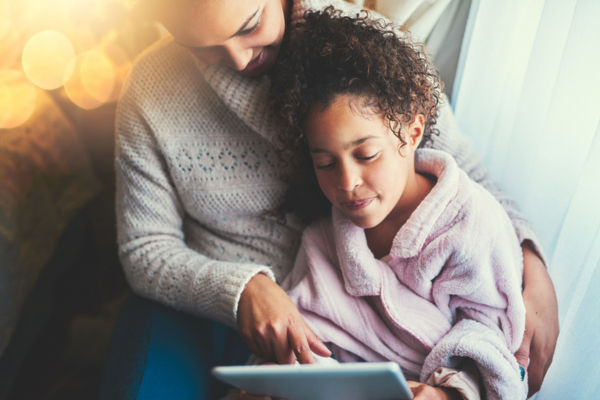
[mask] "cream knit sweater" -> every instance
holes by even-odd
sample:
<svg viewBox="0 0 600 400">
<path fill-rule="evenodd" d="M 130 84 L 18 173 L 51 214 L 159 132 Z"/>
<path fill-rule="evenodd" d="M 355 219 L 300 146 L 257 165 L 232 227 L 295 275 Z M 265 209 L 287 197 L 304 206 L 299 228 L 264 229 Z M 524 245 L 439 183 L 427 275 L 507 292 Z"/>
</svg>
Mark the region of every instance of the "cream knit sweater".
<svg viewBox="0 0 600 400">
<path fill-rule="evenodd" d="M 240 295 L 249 279 L 259 272 L 281 282 L 293 265 L 302 228 L 292 221 L 284 226 L 263 213 L 276 207 L 286 187 L 278 178 L 281 166 L 271 142 L 274 133 L 268 118 L 267 99 L 270 82 L 267 76 L 257 79 L 245 78 L 226 68 L 202 65 L 184 48 L 167 38 L 149 49 L 133 67 L 118 107 L 116 130 L 117 216 L 120 257 L 129 283 L 137 294 L 194 314 L 215 319 L 236 327 L 237 306 Z M 435 138 L 433 147 L 449 152 L 472 178 L 486 187 L 506 209 L 521 240 L 537 238 L 529 223 L 520 215 L 515 204 L 496 187 L 473 152 L 471 144 L 457 127 L 449 106 L 444 105 L 438 120 L 439 137 Z M 356 7 L 341 0 L 294 0 L 292 24 L 301 19 L 305 10 L 322 8 L 330 4 L 349 12 L 358 11 Z"/>
</svg>

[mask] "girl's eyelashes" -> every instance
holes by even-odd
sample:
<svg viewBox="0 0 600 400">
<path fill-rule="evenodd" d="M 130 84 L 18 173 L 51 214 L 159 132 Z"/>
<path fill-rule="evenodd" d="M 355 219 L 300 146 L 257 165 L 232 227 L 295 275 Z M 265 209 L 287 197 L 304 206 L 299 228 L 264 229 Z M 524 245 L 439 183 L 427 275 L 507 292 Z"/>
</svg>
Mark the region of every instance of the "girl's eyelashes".
<svg viewBox="0 0 600 400">
<path fill-rule="evenodd" d="M 380 152 L 378 152 L 370 156 L 361 157 L 357 157 L 358 160 L 367 161 L 375 159 L 378 155 L 379 157 Z"/>
<path fill-rule="evenodd" d="M 355 160 L 364 161 L 369 161 L 374 160 L 379 156 L 381 152 L 378 152 L 370 156 L 358 157 L 354 157 L 357 159 Z M 314 164 L 316 169 L 319 170 L 328 170 L 334 168 L 335 164 L 335 162 L 331 162 L 331 163 L 323 165 L 317 165 L 316 163 Z"/>
<path fill-rule="evenodd" d="M 315 164 L 315 168 L 319 170 L 325 170 L 332 169 L 335 164 L 336 163 L 331 163 L 329 164 L 320 166 Z"/>
</svg>

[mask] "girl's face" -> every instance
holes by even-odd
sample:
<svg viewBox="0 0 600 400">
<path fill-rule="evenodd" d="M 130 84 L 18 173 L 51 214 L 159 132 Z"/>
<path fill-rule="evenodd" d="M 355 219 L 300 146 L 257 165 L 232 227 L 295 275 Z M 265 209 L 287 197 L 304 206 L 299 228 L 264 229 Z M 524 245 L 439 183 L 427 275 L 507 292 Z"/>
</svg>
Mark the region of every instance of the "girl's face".
<svg viewBox="0 0 600 400">
<path fill-rule="evenodd" d="M 178 43 L 190 49 L 199 60 L 208 65 L 218 64 L 226 66 L 237 71 L 244 76 L 253 77 L 262 76 L 271 69 L 275 62 L 284 33 L 287 19 L 291 11 L 291 0 L 164 0 L 159 2 L 157 10 L 159 20 L 172 35 Z"/>
<path fill-rule="evenodd" d="M 423 127 L 422 117 L 418 116 L 413 123 L 403 130 L 407 144 L 399 150 L 401 142 L 381 117 L 363 105 L 361 99 L 346 95 L 341 95 L 325 110 L 315 106 L 310 112 L 304 127 L 317 178 L 321 189 L 332 204 L 339 209 L 356 225 L 364 229 L 374 228 L 388 218 L 393 218 L 395 210 L 401 213 L 403 194 L 407 191 L 414 190 L 414 153 L 422 137 Z"/>
</svg>

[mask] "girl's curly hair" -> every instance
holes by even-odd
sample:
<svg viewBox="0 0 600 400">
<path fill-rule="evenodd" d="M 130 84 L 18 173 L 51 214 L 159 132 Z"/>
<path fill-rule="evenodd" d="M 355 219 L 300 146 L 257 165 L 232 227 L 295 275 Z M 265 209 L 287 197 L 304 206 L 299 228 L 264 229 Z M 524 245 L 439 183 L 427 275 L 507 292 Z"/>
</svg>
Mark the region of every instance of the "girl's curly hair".
<svg viewBox="0 0 600 400">
<path fill-rule="evenodd" d="M 421 114 L 425 120 L 423 144 L 429 141 L 432 134 L 437 134 L 435 126 L 442 86 L 435 71 L 417 45 L 411 42 L 406 32 L 401 32 L 397 27 L 380 19 L 372 19 L 366 10 L 353 17 L 343 16 L 341 11 L 329 7 L 320 12 L 309 11 L 304 14 L 304 21 L 297 25 L 293 35 L 282 44 L 281 54 L 271 74 L 272 81 L 270 103 L 279 133 L 278 138 L 282 145 L 281 154 L 289 154 L 288 170 L 282 177 L 289 187 L 284 199 L 276 213 L 281 217 L 290 212 L 294 213 L 306 224 L 330 212 L 331 204 L 319 188 L 303 128 L 308 112 L 317 105 L 323 110 L 327 109 L 338 95 L 347 94 L 358 97 L 376 113 L 384 118 L 403 146 L 406 144 L 402 134 L 403 125 L 412 122 L 416 115 Z"/>
</svg>

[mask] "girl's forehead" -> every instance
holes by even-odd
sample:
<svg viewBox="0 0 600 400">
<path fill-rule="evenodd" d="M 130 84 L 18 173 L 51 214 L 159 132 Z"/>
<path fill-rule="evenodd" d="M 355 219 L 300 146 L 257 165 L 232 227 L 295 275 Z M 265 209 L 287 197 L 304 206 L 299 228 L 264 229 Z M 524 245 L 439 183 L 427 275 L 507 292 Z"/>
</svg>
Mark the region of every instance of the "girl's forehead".
<svg viewBox="0 0 600 400">
<path fill-rule="evenodd" d="M 159 0 L 155 11 L 158 19 L 180 44 L 191 47 L 208 47 L 222 44 L 237 33 L 253 20 L 255 20 L 257 15 L 270 0 Z"/>
</svg>

